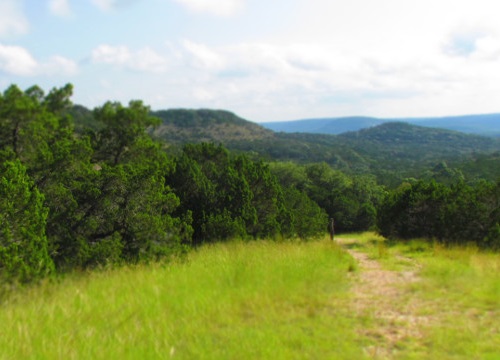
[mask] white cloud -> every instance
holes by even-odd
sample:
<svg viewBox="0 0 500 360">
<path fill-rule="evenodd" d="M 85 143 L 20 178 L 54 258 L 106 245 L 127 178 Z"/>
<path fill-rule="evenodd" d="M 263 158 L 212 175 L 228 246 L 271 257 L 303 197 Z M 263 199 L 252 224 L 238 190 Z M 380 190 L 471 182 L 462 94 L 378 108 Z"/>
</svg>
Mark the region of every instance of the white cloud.
<svg viewBox="0 0 500 360">
<path fill-rule="evenodd" d="M 49 9 L 54 15 L 62 17 L 68 17 L 72 15 L 72 13 L 68 0 L 50 0 L 48 6 L 49 4 Z"/>
<path fill-rule="evenodd" d="M 17 46 L 5 46 L 0 44 L 0 70 L 13 75 L 27 76 L 35 74 L 38 67 L 38 63 L 27 50 L 21 47 Z"/>
<path fill-rule="evenodd" d="M 99 83 L 98 75 L 110 88 L 102 91 L 103 99 L 116 91 L 117 97 L 138 97 L 157 106 L 218 107 L 233 110 L 250 119 L 269 120 L 304 117 L 353 115 L 398 116 L 444 115 L 455 112 L 498 111 L 500 91 L 500 23 L 497 18 L 500 8 L 499 0 L 421 0 L 417 1 L 377 0 L 326 1 L 318 0 L 85 0 L 94 10 L 76 13 L 77 0 L 45 0 L 40 3 L 57 15 L 66 16 L 74 10 L 74 24 L 67 31 L 84 28 L 84 23 L 97 23 L 103 40 L 91 45 L 92 52 L 89 65 L 81 69 L 71 60 L 57 56 L 38 59 L 36 49 L 56 55 L 60 51 L 49 46 L 61 46 L 64 37 L 60 37 L 62 22 L 43 27 L 51 17 L 37 21 L 36 33 L 23 37 L 23 47 L 0 46 L 0 71 L 21 76 L 57 75 L 59 69 L 66 74 L 85 73 L 76 79 L 93 94 L 92 86 Z M 27 5 L 40 0 L 0 0 L 0 36 L 22 34 L 29 26 L 23 10 L 34 20 L 41 7 Z M 87 46 L 94 40 L 92 33 L 84 34 L 75 35 Z M 78 54 L 82 48 L 74 44 L 65 48 L 66 54 Z M 130 33 L 130 18 L 135 15 L 138 22 L 134 34 Z M 114 13 L 109 17 L 88 18 L 100 11 Z M 180 10 L 185 10 L 181 17 L 164 21 L 165 17 L 172 16 Z M 119 12 L 123 7 L 141 4 L 134 11 Z M 162 48 L 155 45 L 167 40 L 171 43 Z M 221 19 L 216 16 L 233 16 L 233 19 Z M 116 40 L 105 45 L 110 36 Z"/>
<path fill-rule="evenodd" d="M 124 65 L 131 60 L 131 54 L 128 48 L 124 46 L 117 46 L 101 45 L 92 51 L 92 58 L 93 62 L 98 63 L 102 63 L 116 65 Z"/>
<path fill-rule="evenodd" d="M 421 56 L 393 51 L 389 57 L 385 53 L 374 51 L 361 55 L 354 51 L 343 51 L 334 44 L 316 43 L 292 43 L 284 44 L 262 43 L 243 43 L 216 47 L 184 40 L 174 53 L 181 52 L 176 73 L 183 74 L 187 80 L 178 87 L 192 96 L 191 101 L 200 106 L 230 108 L 251 119 L 279 119 L 321 116 L 339 116 L 356 114 L 378 116 L 431 116 L 472 112 L 465 109 L 472 103 L 466 98 L 474 95 L 474 103 L 483 104 L 484 111 L 492 111 L 495 105 L 485 106 L 489 95 L 484 92 L 485 84 L 500 83 L 500 74 L 497 70 L 500 53 L 500 42 L 498 38 L 490 34 L 475 40 L 473 52 L 468 56 L 450 56 L 442 51 L 442 47 L 437 41 L 434 49 Z M 490 87 L 491 93 L 499 93 L 500 85 Z M 452 105 L 453 97 L 457 99 L 456 107 Z"/>
<path fill-rule="evenodd" d="M 45 76 L 58 75 L 56 74 L 73 75 L 78 71 L 78 67 L 75 62 L 61 56 L 53 56 L 48 61 L 42 62 L 37 61 L 31 54 L 29 51 L 22 47 L 16 46 L 8 46 L 0 44 L 0 70 L 8 74 L 27 77 L 41 75 Z"/>
<path fill-rule="evenodd" d="M 137 51 L 133 52 L 126 46 L 112 46 L 104 44 L 99 46 L 92 51 L 91 58 L 94 63 L 101 63 L 110 65 L 114 65 L 127 68 L 132 70 L 148 72 L 159 73 L 166 71 L 167 67 L 167 60 L 149 47 L 146 47 Z"/>
<path fill-rule="evenodd" d="M 498 111 L 497 102 L 492 101 L 500 92 L 500 74 L 497 69 L 500 56 L 500 41 L 494 33 L 484 32 L 481 37 L 474 40 L 474 52 L 467 56 L 451 56 L 442 49 L 447 36 L 437 38 L 434 48 L 422 55 L 401 53 L 394 49 L 389 56 L 380 51 L 369 51 L 360 55 L 356 49 L 347 52 L 334 43 L 314 42 L 279 43 L 251 42 L 212 46 L 207 43 L 184 40 L 167 44 L 164 54 L 147 47 L 137 51 L 125 46 L 100 45 L 92 53 L 93 63 L 118 67 L 125 71 L 117 72 L 108 79 L 116 87 L 114 96 L 121 99 L 140 97 L 156 108 L 177 107 L 204 107 L 229 109 L 250 120 L 280 120 L 309 117 L 356 115 L 383 116 L 433 116 Z M 142 84 L 137 84 L 127 78 L 125 70 L 141 71 Z M 103 96 L 110 96 L 109 88 Z"/>
<path fill-rule="evenodd" d="M 18 0 L 0 0 L 0 37 L 8 36 L 14 34 L 23 34 L 28 32 L 29 26 L 28 21 L 24 15 L 21 7 L 22 3 Z"/>
<path fill-rule="evenodd" d="M 137 70 L 149 72 L 160 73 L 166 71 L 167 67 L 167 60 L 149 47 L 146 47 L 134 53 L 133 52 L 132 61 L 130 67 Z"/>
<path fill-rule="evenodd" d="M 242 79 L 251 77 L 266 84 L 265 88 L 281 89 L 287 86 L 311 87 L 315 84 L 334 84 L 338 86 L 342 83 L 347 86 L 352 86 L 362 77 L 366 75 L 359 60 L 343 55 L 332 49 L 320 44 L 301 44 L 279 45 L 267 43 L 243 43 L 234 45 L 218 47 L 210 47 L 206 45 L 186 40 L 182 42 L 183 55 L 180 66 L 191 67 L 191 71 L 201 71 L 207 76 L 211 74 L 213 78 L 224 79 Z"/>
<path fill-rule="evenodd" d="M 482 37 L 477 40 L 475 44 L 475 52 L 471 55 L 476 58 L 489 61 L 496 61 L 500 60 L 500 37 L 491 34 Z"/>
<path fill-rule="evenodd" d="M 54 55 L 46 62 L 41 64 L 39 68 L 39 72 L 46 75 L 58 75 L 56 74 L 75 75 L 78 71 L 78 65 L 74 61 L 58 55 Z"/>
<path fill-rule="evenodd" d="M 236 14 L 243 6 L 243 0 L 173 0 L 185 6 L 190 10 L 197 12 L 204 12 L 219 16 L 230 16 Z"/>
<path fill-rule="evenodd" d="M 192 63 L 194 66 L 207 69 L 221 69 L 225 64 L 223 57 L 215 51 L 211 49 L 207 46 L 203 44 L 196 43 L 187 39 L 182 42 L 183 47 L 188 53 Z"/>
</svg>

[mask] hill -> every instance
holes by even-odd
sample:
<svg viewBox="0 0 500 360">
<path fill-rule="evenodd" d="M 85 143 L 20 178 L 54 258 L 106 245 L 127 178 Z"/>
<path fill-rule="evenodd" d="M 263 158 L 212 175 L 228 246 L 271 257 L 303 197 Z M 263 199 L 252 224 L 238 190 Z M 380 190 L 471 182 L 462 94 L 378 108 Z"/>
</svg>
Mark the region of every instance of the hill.
<svg viewBox="0 0 500 360">
<path fill-rule="evenodd" d="M 429 168 L 444 161 L 452 162 L 458 165 L 465 161 L 470 161 L 477 153 L 488 154 L 500 150 L 500 143 L 497 139 L 476 135 L 466 134 L 454 131 L 424 127 L 404 123 L 390 122 L 371 128 L 343 134 L 338 136 L 339 142 L 352 148 L 370 163 L 371 172 L 376 173 L 380 175 L 387 171 L 391 171 L 409 176 L 420 177 L 425 166 Z"/>
<path fill-rule="evenodd" d="M 202 109 L 198 110 L 188 109 L 173 109 L 152 112 L 152 115 L 161 119 L 161 125 L 155 128 L 152 133 L 154 136 L 170 143 L 181 144 L 192 142 L 207 142 L 226 143 L 232 141 L 249 141 L 273 137 L 273 132 L 261 126 L 249 121 L 243 119 L 230 112 L 222 110 L 214 110 Z"/>
<path fill-rule="evenodd" d="M 486 114 L 482 115 L 471 115 L 436 118 L 407 119 L 406 121 L 410 123 L 429 127 L 440 128 L 458 131 L 466 133 L 477 134 L 489 136 L 500 136 L 500 114 Z"/>
<path fill-rule="evenodd" d="M 500 114 L 486 114 L 484 115 L 472 115 L 441 117 L 417 118 L 385 118 L 363 117 L 346 117 L 298 120 L 290 121 L 261 123 L 261 125 L 273 131 L 291 133 L 300 132 L 309 133 L 332 134 L 340 134 L 346 132 L 355 131 L 389 122 L 401 122 L 434 128 L 439 128 L 473 134 L 492 136 L 500 136 Z"/>
<path fill-rule="evenodd" d="M 310 119 L 276 122 L 269 122 L 261 123 L 261 125 L 276 132 L 295 133 L 336 134 L 352 131 L 356 131 L 365 128 L 367 128 L 382 124 L 385 121 L 370 117 L 342 117 L 340 118 L 330 118 Z"/>
<path fill-rule="evenodd" d="M 389 122 L 370 128 L 338 135 L 332 135 L 301 133 L 276 133 L 274 138 L 257 141 L 250 143 L 242 142 L 230 144 L 232 148 L 248 151 L 253 151 L 274 160 L 290 160 L 304 163 L 311 162 L 326 162 L 335 168 L 346 172 L 364 174 L 374 174 L 381 184 L 396 185 L 405 177 L 421 177 L 422 173 L 444 162 L 452 163 L 459 167 L 463 162 L 468 162 L 468 168 L 473 169 L 478 154 L 490 154 L 500 150 L 500 141 L 494 138 L 468 134 L 447 130 L 430 128 L 403 123 Z M 472 176 L 483 176 L 483 172 L 473 173 L 468 172 Z M 481 169 L 481 164 L 477 164 L 477 169 Z"/>
<path fill-rule="evenodd" d="M 284 132 L 288 133 L 301 132 L 317 134 L 331 134 L 335 135 L 350 131 L 354 131 L 382 124 L 385 121 L 368 117 L 356 116 L 351 117 L 316 119 L 309 119 L 290 121 L 282 121 L 261 123 L 261 125 L 268 129 L 279 132 Z"/>
<path fill-rule="evenodd" d="M 401 122 L 389 122 L 372 128 L 364 129 L 354 132 L 350 132 L 339 135 L 338 138 L 358 149 L 368 151 L 374 147 L 379 152 L 389 153 L 393 156 L 395 152 L 402 156 L 411 158 L 422 159 L 422 156 L 431 156 L 449 157 L 476 152 L 488 152 L 496 150 L 500 144 L 497 140 L 482 136 L 435 128 L 429 128 Z"/>
<path fill-rule="evenodd" d="M 500 151 L 500 141 L 490 137 L 462 133 L 455 131 L 419 126 L 403 122 L 392 122 L 381 123 L 371 118 L 350 118 L 345 120 L 343 129 L 347 129 L 348 122 L 353 121 L 370 127 L 337 135 L 327 134 L 274 132 L 256 123 L 243 119 L 228 111 L 203 109 L 199 110 L 187 109 L 152 111 L 153 116 L 160 118 L 161 124 L 150 132 L 158 139 L 165 142 L 173 149 L 188 143 L 213 142 L 222 144 L 231 150 L 244 152 L 272 161 L 293 161 L 301 163 L 324 162 L 339 170 L 350 173 L 375 175 L 381 183 L 388 185 L 398 184 L 403 177 L 419 177 L 424 172 L 444 162 L 465 170 L 468 176 L 484 176 L 493 180 L 499 175 L 497 171 L 483 171 L 485 166 L 491 168 L 497 157 L 493 154 Z M 78 128 L 98 126 L 92 118 L 93 113 L 80 106 L 73 108 L 73 115 Z"/>
</svg>

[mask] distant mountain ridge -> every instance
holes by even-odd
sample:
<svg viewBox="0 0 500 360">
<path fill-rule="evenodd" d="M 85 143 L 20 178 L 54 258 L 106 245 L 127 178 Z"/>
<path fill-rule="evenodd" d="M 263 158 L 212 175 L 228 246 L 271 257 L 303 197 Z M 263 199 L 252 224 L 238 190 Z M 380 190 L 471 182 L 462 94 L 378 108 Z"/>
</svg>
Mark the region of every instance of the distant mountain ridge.
<svg viewBox="0 0 500 360">
<path fill-rule="evenodd" d="M 471 134 L 475 134 L 489 136 L 500 136 L 500 113 L 494 114 L 468 115 L 459 116 L 437 117 L 407 118 L 382 118 L 355 116 L 356 117 L 341 117 L 329 118 L 307 119 L 278 122 L 265 122 L 260 124 L 269 129 L 277 132 L 294 133 L 305 133 L 328 134 L 338 135 L 347 132 L 356 131 L 372 127 L 389 122 L 403 122 L 416 125 L 433 128 L 438 128 Z"/>
</svg>

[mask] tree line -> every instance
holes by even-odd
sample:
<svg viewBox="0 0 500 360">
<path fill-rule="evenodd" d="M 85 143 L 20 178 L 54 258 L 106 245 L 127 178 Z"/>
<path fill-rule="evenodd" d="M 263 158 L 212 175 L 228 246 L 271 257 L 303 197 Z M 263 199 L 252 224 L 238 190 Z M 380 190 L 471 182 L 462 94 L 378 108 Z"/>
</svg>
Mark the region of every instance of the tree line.
<svg viewBox="0 0 500 360">
<path fill-rule="evenodd" d="M 132 101 L 126 106 L 116 102 L 108 102 L 92 111 L 98 126 L 76 132 L 74 120 L 69 114 L 73 86 L 69 85 L 51 90 L 47 95 L 37 85 L 23 91 L 13 84 L 0 95 L 0 273 L 3 278 L 27 281 L 58 271 L 111 264 L 130 263 L 166 259 L 185 253 L 191 246 L 238 237 L 242 239 L 312 237 L 324 232 L 330 214 L 316 202 L 324 195 L 316 194 L 316 200 L 299 184 L 286 186 L 272 170 L 270 165 L 242 154 L 233 154 L 221 145 L 204 143 L 186 145 L 177 155 L 167 155 L 164 144 L 152 139 L 147 130 L 160 122 L 141 101 Z"/>
<path fill-rule="evenodd" d="M 186 144 L 177 152 L 165 151 L 169 145 L 150 137 L 151 129 L 160 122 L 141 101 L 132 101 L 126 106 L 116 102 L 107 102 L 91 112 L 95 122 L 91 128 L 77 124 L 70 114 L 73 86 L 69 84 L 46 93 L 36 85 L 24 91 L 13 85 L 0 94 L 0 280 L 26 282 L 58 272 L 118 264 L 166 260 L 186 253 L 192 246 L 229 239 L 292 238 L 306 239 L 325 233 L 329 218 L 333 216 L 338 231 L 358 231 L 378 228 L 383 235 L 404 238 L 415 236 L 436 238 L 442 241 L 477 241 L 486 246 L 498 246 L 500 235 L 498 203 L 499 185 L 485 182 L 474 187 L 463 184 L 446 185 L 430 181 L 415 181 L 391 190 L 379 185 L 373 175 L 348 175 L 324 163 L 302 164 L 279 161 L 266 162 L 242 152 L 234 153 L 217 143 Z"/>
<path fill-rule="evenodd" d="M 482 248 L 500 249 L 500 181 L 496 183 L 484 181 L 477 183 L 473 186 L 461 181 L 451 184 L 439 183 L 433 179 L 427 180 L 421 180 L 412 179 L 389 192 L 382 203 L 378 211 L 377 225 L 380 233 L 385 237 L 403 239 L 422 238 L 434 240 L 446 244 L 465 244 L 474 243 Z"/>
</svg>

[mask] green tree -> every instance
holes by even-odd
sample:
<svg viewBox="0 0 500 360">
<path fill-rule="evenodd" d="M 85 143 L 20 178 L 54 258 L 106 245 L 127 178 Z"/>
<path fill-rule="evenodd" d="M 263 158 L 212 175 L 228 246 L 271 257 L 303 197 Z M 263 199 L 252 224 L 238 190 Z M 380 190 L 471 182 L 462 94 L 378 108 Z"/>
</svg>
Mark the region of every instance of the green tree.
<svg viewBox="0 0 500 360">
<path fill-rule="evenodd" d="M 235 159 L 234 166 L 237 171 L 248 185 L 251 193 L 249 206 L 245 213 L 245 218 L 247 225 L 247 232 L 254 238 L 271 236 L 286 233 L 286 229 L 281 228 L 286 221 L 289 215 L 286 210 L 282 189 L 277 179 L 271 172 L 268 165 L 260 161 L 251 161 L 245 156 L 240 156 Z"/>
<path fill-rule="evenodd" d="M 376 209 L 382 196 L 383 192 L 380 186 L 376 184 L 375 178 L 370 176 L 350 176 L 339 171 L 333 170 L 330 166 L 325 163 L 307 165 L 305 168 L 308 180 L 306 191 L 309 196 L 322 208 L 327 212 L 328 216 L 335 218 L 336 228 L 340 231 L 355 231 L 366 230 L 374 226 L 376 221 Z"/>
<path fill-rule="evenodd" d="M 290 224 L 287 226 L 290 230 L 290 235 L 305 239 L 317 236 L 325 233 L 325 224 L 328 224 L 328 216 L 324 210 L 318 206 L 319 205 L 309 198 L 305 192 L 299 190 L 294 187 L 284 188 L 284 195 L 286 207 L 290 214 Z"/>
<path fill-rule="evenodd" d="M 92 152 L 87 138 L 75 138 L 71 118 L 63 114 L 71 104 L 72 85 L 68 84 L 62 88 L 53 88 L 47 96 L 38 86 L 34 86 L 23 92 L 14 85 L 8 88 L 0 98 L 0 145 L 2 149 L 13 154 L 12 158 L 19 159 L 27 169 L 27 173 L 34 182 L 34 186 L 44 195 L 46 206 L 50 209 L 46 222 L 46 235 L 49 241 L 50 254 L 57 259 L 64 241 L 68 241 L 67 234 L 70 214 L 77 205 L 74 198 L 74 193 L 85 183 L 87 174 L 91 166 L 90 161 L 90 156 Z"/>
<path fill-rule="evenodd" d="M 433 181 L 418 180 L 412 183 L 404 183 L 397 189 L 389 192 L 378 213 L 378 227 L 382 235 L 406 239 L 420 237 L 430 239 L 436 239 L 444 243 L 455 243 L 462 244 L 474 242 L 481 246 L 489 246 L 496 242 L 496 225 L 498 220 L 500 197 L 494 184 L 484 182 L 473 187 L 461 182 L 449 186 Z"/>
<path fill-rule="evenodd" d="M 150 108 L 144 105 L 141 100 L 130 101 L 128 108 L 117 102 L 108 102 L 101 107 L 95 108 L 94 113 L 95 120 L 102 125 L 102 128 L 94 133 L 93 139 L 95 152 L 94 157 L 95 161 L 100 162 L 104 162 L 113 165 L 133 160 L 134 155 L 140 153 L 144 150 L 144 144 L 148 145 L 152 141 L 146 133 L 146 129 L 152 126 L 159 124 L 159 119 L 154 117 L 150 116 Z"/>
<path fill-rule="evenodd" d="M 397 237 L 406 239 L 421 237 L 443 239 L 446 237 L 445 227 L 446 219 L 446 206 L 450 195 L 449 188 L 432 180 L 428 182 L 424 181 L 419 181 L 414 184 L 405 183 L 397 189 L 388 194 L 379 211 L 378 224 L 381 234 L 387 237 Z"/>
<path fill-rule="evenodd" d="M 252 194 L 248 184 L 240 172 L 234 167 L 228 151 L 224 147 L 206 143 L 195 145 L 187 145 L 183 148 L 183 152 L 177 159 L 174 173 L 167 180 L 181 200 L 181 204 L 178 214 L 183 214 L 190 211 L 193 219 L 194 237 L 195 243 L 218 241 L 236 237 L 247 237 L 247 222 L 254 221 L 255 215 L 251 202 Z"/>
<path fill-rule="evenodd" d="M 0 149 L 12 151 L 27 167 L 30 172 L 33 165 L 44 163 L 50 159 L 51 147 L 55 142 L 54 137 L 57 133 L 57 129 L 66 124 L 61 124 L 66 118 L 61 117 L 61 113 L 69 106 L 73 86 L 69 84 L 60 89 L 55 88 L 47 95 L 36 85 L 23 92 L 15 85 L 10 86 L 0 97 Z"/>
<path fill-rule="evenodd" d="M 196 243 L 224 240 L 233 237 L 243 237 L 250 236 L 256 238 L 271 236 L 282 232 L 282 226 L 285 222 L 286 218 L 283 195 L 279 183 L 264 163 L 250 160 L 246 155 L 233 156 L 223 147 L 208 143 L 186 145 L 176 162 L 175 173 L 167 180 L 181 200 L 180 214 L 188 211 L 192 211 L 194 231 L 194 239 Z"/>
<path fill-rule="evenodd" d="M 85 167 L 86 174 L 82 176 L 79 186 L 73 188 L 71 208 L 67 213 L 67 232 L 63 238 L 59 253 L 59 262 L 65 266 L 91 266 L 105 263 L 125 261 L 130 262 L 144 261 L 166 257 L 183 251 L 184 246 L 190 242 L 191 233 L 188 212 L 183 219 L 171 217 L 179 204 L 179 199 L 166 184 L 165 178 L 172 170 L 172 163 L 161 149 L 146 133 L 146 128 L 156 121 L 149 116 L 149 108 L 138 101 L 132 101 L 129 106 L 125 107 L 118 103 L 107 103 L 102 107 L 95 110 L 95 118 L 101 123 L 91 135 L 92 150 L 90 167 Z"/>
<path fill-rule="evenodd" d="M 8 280 L 14 279 L 25 282 L 53 273 L 54 265 L 48 253 L 48 245 L 45 230 L 48 209 L 43 204 L 44 199 L 27 174 L 25 168 L 19 160 L 1 160 L 0 165 L 0 275 Z"/>
</svg>

